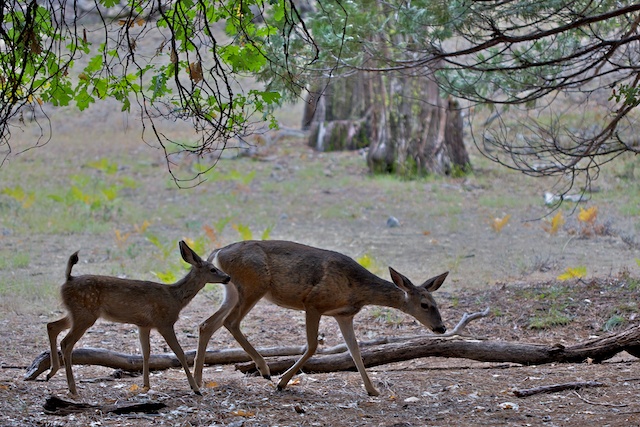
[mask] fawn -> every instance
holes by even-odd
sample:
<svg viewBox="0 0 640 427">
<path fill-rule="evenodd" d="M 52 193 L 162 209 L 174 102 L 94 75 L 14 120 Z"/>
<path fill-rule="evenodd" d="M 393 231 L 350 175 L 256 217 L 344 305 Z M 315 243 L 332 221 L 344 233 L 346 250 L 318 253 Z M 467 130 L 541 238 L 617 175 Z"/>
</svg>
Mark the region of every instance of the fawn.
<svg viewBox="0 0 640 427">
<path fill-rule="evenodd" d="M 225 301 L 218 311 L 200 325 L 198 345 L 194 369 L 194 378 L 198 384 L 202 384 L 202 374 L 207 344 L 215 331 L 224 325 L 253 360 L 262 376 L 270 380 L 270 370 L 264 359 L 247 340 L 240 329 L 240 322 L 262 297 L 282 307 L 306 311 L 307 349 L 296 363 L 284 373 L 277 385 L 278 389 L 284 389 L 292 378 L 317 349 L 317 339 L 320 319 L 322 315 L 332 316 L 336 319 L 349 351 L 362 378 L 367 392 L 374 396 L 379 394 L 366 373 L 353 328 L 353 317 L 366 305 L 378 305 L 396 308 L 415 317 L 421 323 L 437 333 L 444 333 L 446 329 L 443 323 L 436 303 L 431 294 L 443 284 L 448 272 L 432 278 L 419 286 L 415 286 L 404 276 L 389 267 L 393 283 L 379 278 L 345 255 L 288 241 L 242 241 L 216 250 L 207 259 L 230 276 L 235 287 L 228 286 Z"/>
<path fill-rule="evenodd" d="M 171 286 L 148 281 L 134 280 L 107 276 L 91 275 L 71 276 L 72 267 L 78 262 L 78 251 L 70 256 L 66 269 L 66 281 L 61 288 L 61 299 L 68 312 L 65 318 L 46 324 L 51 348 L 51 369 L 47 376 L 47 381 L 56 373 L 60 365 L 57 347 L 57 338 L 61 331 L 68 328 L 72 328 L 60 343 L 65 367 L 69 392 L 73 395 L 78 395 L 72 369 L 72 351 L 75 344 L 94 323 L 100 318 L 122 323 L 134 324 L 138 326 L 140 343 L 143 356 L 143 379 L 145 389 L 150 388 L 149 378 L 150 330 L 155 329 L 162 335 L 179 360 L 187 376 L 191 389 L 197 394 L 201 394 L 190 372 L 185 355 L 175 335 L 174 326 L 181 311 L 207 283 L 229 283 L 230 277 L 209 262 L 201 259 L 183 240 L 179 244 L 181 257 L 193 267 L 185 277 Z"/>
</svg>

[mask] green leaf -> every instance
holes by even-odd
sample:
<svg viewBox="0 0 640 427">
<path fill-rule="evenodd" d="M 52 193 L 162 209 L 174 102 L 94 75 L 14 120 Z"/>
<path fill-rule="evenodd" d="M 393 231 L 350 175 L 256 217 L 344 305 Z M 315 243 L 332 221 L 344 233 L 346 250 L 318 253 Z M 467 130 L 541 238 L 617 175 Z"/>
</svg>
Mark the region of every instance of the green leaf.
<svg viewBox="0 0 640 427">
<path fill-rule="evenodd" d="M 103 194 L 107 201 L 113 201 L 117 198 L 118 194 L 119 191 L 118 186 L 114 185 L 110 187 L 103 190 L 102 189 L 102 194 Z"/>
<path fill-rule="evenodd" d="M 558 280 L 563 281 L 572 279 L 577 278 L 582 278 L 586 276 L 587 272 L 586 266 L 577 266 L 579 267 L 572 268 L 570 267 L 566 269 L 565 273 L 562 274 L 557 277 Z"/>
<path fill-rule="evenodd" d="M 111 175 L 116 173 L 118 169 L 117 163 L 111 161 L 107 158 L 101 158 L 101 159 L 87 163 L 87 166 L 106 173 Z"/>
<path fill-rule="evenodd" d="M 270 236 L 272 229 L 273 231 L 273 226 L 270 226 L 266 228 L 265 229 L 261 235 L 261 240 L 268 240 Z"/>
<path fill-rule="evenodd" d="M 85 68 L 85 73 L 90 74 L 101 70 L 103 65 L 103 56 L 101 55 L 95 55 L 95 56 L 91 58 L 89 62 Z"/>
<path fill-rule="evenodd" d="M 173 283 L 177 281 L 177 277 L 174 271 L 168 270 L 170 271 L 162 272 L 156 272 L 152 271 L 151 273 L 155 275 L 161 282 L 166 283 Z"/>
<path fill-rule="evenodd" d="M 233 224 L 233 228 L 239 233 L 242 240 L 251 240 L 253 239 L 253 235 L 251 231 L 249 226 L 242 224 Z"/>
<path fill-rule="evenodd" d="M 100 4 L 108 8 L 111 8 L 119 5 L 119 0 L 100 0 Z"/>
</svg>

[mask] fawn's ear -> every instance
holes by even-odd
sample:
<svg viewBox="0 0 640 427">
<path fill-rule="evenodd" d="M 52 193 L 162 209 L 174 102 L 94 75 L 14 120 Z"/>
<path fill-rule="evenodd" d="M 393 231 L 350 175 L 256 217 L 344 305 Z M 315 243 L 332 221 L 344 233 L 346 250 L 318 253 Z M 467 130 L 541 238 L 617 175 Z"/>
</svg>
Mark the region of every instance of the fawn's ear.
<svg viewBox="0 0 640 427">
<path fill-rule="evenodd" d="M 179 241 L 179 246 L 181 255 L 184 261 L 194 266 L 200 266 L 203 262 L 201 258 L 183 241 Z"/>
<path fill-rule="evenodd" d="M 434 292 L 434 291 L 438 290 L 443 283 L 447 276 L 448 276 L 449 272 L 446 272 L 440 275 L 436 276 L 435 276 L 425 281 L 421 286 L 422 287 L 426 290 L 430 292 Z"/>
</svg>

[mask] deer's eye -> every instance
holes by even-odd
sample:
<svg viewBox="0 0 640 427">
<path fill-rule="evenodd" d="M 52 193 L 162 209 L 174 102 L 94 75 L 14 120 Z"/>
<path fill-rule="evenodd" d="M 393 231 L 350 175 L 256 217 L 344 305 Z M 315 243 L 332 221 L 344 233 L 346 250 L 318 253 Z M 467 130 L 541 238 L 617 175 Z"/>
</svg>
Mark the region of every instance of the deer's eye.
<svg viewBox="0 0 640 427">
<path fill-rule="evenodd" d="M 425 309 L 425 310 L 430 308 L 430 305 L 428 303 L 424 302 L 422 302 L 421 305 L 422 308 Z"/>
</svg>

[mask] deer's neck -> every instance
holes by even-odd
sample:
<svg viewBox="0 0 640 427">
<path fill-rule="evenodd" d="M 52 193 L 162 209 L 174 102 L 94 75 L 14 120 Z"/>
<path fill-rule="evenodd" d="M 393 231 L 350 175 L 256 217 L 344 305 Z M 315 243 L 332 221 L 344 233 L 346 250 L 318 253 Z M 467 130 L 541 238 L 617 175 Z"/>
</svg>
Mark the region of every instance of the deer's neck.
<svg viewBox="0 0 640 427">
<path fill-rule="evenodd" d="M 196 280 L 194 272 L 192 268 L 186 276 L 171 286 L 172 293 L 173 293 L 177 300 L 181 301 L 183 304 L 183 306 L 187 305 L 197 294 L 205 285 L 201 280 Z"/>
<path fill-rule="evenodd" d="M 405 292 L 392 283 L 383 279 L 373 276 L 376 278 L 367 286 L 366 305 L 374 305 L 390 307 L 403 310 L 402 309 L 406 304 L 406 296 Z"/>
</svg>

